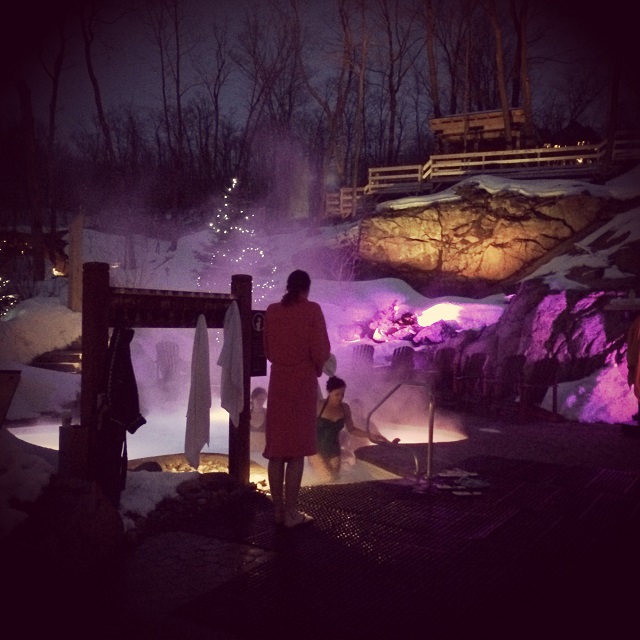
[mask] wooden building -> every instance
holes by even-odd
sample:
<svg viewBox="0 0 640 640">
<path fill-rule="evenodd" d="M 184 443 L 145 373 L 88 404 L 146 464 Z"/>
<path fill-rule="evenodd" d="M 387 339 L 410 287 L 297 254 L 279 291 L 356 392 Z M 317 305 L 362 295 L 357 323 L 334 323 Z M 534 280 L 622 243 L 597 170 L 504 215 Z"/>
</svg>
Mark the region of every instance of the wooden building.
<svg viewBox="0 0 640 640">
<path fill-rule="evenodd" d="M 433 118 L 429 120 L 430 127 L 436 138 L 437 153 L 461 153 L 471 151 L 482 151 L 501 150 L 505 149 L 505 142 L 504 138 L 505 124 L 502 110 L 473 112 L 438 118 Z M 511 148 L 522 148 L 523 144 L 523 132 L 525 120 L 524 109 L 520 108 L 511 108 L 510 113 L 510 121 L 513 144 Z"/>
</svg>

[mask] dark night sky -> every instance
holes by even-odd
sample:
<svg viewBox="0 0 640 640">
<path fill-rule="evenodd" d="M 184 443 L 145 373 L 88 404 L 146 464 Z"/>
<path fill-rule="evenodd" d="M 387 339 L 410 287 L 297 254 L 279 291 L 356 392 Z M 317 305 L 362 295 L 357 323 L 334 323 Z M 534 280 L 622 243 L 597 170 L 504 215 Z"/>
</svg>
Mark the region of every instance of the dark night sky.
<svg viewBox="0 0 640 640">
<path fill-rule="evenodd" d="M 73 13 L 89 0 L 13 0 L 14 4 L 7 8 L 8 20 L 0 20 L 0 123 L 9 112 L 13 116 L 17 107 L 16 78 L 26 77 L 32 92 L 36 117 L 44 121 L 50 93 L 50 83 L 37 61 L 37 53 L 41 43 L 48 40 L 54 44 L 49 51 L 57 50 L 56 17 L 61 13 L 71 16 L 65 27 L 67 35 L 74 33 L 66 48 L 59 98 L 58 124 L 63 127 L 79 124 L 78 114 L 91 114 L 94 108 L 93 97 L 82 52 L 81 37 Z M 148 100 L 149 96 L 157 91 L 156 50 L 147 46 L 149 35 L 143 31 L 138 17 L 131 13 L 116 23 L 116 27 L 107 27 L 107 40 L 111 50 L 106 54 L 101 42 L 96 41 L 93 50 L 93 60 L 106 107 Z M 194 5 L 199 12 L 196 22 L 208 27 L 211 7 L 232 13 L 242 11 L 247 5 L 264 4 L 269 0 L 184 0 L 187 6 Z M 107 9 L 134 4 L 134 0 L 103 0 Z M 136 7 L 142 7 L 142 0 L 135 0 Z M 51 55 L 47 57 L 48 65 L 52 63 Z"/>
<path fill-rule="evenodd" d="M 640 85 L 640 49 L 637 44 L 640 40 L 640 27 L 629 0 L 613 0 L 596 4 L 575 0 L 541 0 L 557 13 L 556 27 L 567 34 L 578 35 L 585 39 L 593 53 L 608 57 L 618 48 L 629 76 L 633 76 L 636 88 Z M 53 32 L 56 15 L 61 11 L 70 12 L 85 0 L 13 0 L 11 5 L 5 9 L 7 19 L 0 20 L 0 91 L 7 95 L 15 94 L 14 79 L 37 50 L 38 43 Z M 89 85 L 79 57 L 75 63 L 77 79 L 74 83 L 68 80 L 67 93 L 59 98 L 62 106 L 66 100 L 67 113 L 61 115 L 61 120 L 70 119 L 71 102 L 79 110 L 91 111 Z M 126 78 L 127 69 L 117 68 L 117 75 L 113 74 L 113 83 L 109 80 L 110 70 L 102 68 L 100 81 L 104 84 L 105 102 L 115 97 L 120 103 L 133 93 L 141 94 L 140 83 L 133 89 L 128 88 Z M 234 9 L 242 3 L 238 0 L 206 0 L 208 6 L 228 6 Z M 43 97 L 49 95 L 45 89 L 38 98 L 38 87 L 34 86 L 34 101 L 37 110 L 47 104 Z M 0 96 L 0 110 L 8 102 Z M 147 62 L 146 72 L 148 77 L 152 75 Z M 252 3 L 260 0 L 247 0 Z"/>
<path fill-rule="evenodd" d="M 640 58 L 640 53 L 636 45 L 640 37 L 640 26 L 636 17 L 635 4 L 630 0 L 611 0 L 597 3 L 581 0 L 543 0 L 566 21 L 566 29 L 586 30 L 590 34 L 595 46 L 602 46 L 604 50 L 609 50 L 615 45 L 619 46 L 625 53 Z M 3 18 L 0 22 L 0 56 L 3 74 L 9 69 L 15 68 L 16 61 L 22 60 L 34 51 L 42 37 L 51 32 L 55 16 L 61 12 L 69 12 L 86 0 L 10 0 L 3 12 Z M 228 0 L 207 0 L 217 6 L 224 4 L 237 7 L 238 3 Z"/>
<path fill-rule="evenodd" d="M 0 21 L 0 60 L 3 82 L 11 81 L 11 73 L 18 69 L 23 61 L 32 55 L 37 49 L 39 42 L 49 34 L 55 21 L 55 17 L 60 11 L 65 12 L 70 10 L 79 4 L 80 0 L 9 0 L 3 11 L 3 17 Z"/>
</svg>

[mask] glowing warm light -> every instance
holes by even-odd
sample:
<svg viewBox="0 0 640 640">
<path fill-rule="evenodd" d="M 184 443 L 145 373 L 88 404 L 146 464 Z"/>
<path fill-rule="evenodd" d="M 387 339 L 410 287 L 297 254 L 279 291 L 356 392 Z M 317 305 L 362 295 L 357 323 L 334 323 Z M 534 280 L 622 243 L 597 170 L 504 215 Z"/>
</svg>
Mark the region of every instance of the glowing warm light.
<svg viewBox="0 0 640 640">
<path fill-rule="evenodd" d="M 12 307 L 17 303 L 18 299 L 15 294 L 8 293 L 4 293 L 4 290 L 8 288 L 10 284 L 10 281 L 0 276 L 0 316 L 6 315 L 11 307 Z"/>
<path fill-rule="evenodd" d="M 380 328 L 376 328 L 374 331 L 373 336 L 373 340 L 377 342 L 381 342 L 388 341 L 389 337 L 382 332 Z"/>
<path fill-rule="evenodd" d="M 25 427 L 12 427 L 8 429 L 12 434 L 25 442 L 57 451 L 59 448 L 59 430 L 62 420 L 55 422 L 43 422 L 36 424 L 32 424 Z"/>
<path fill-rule="evenodd" d="M 207 225 L 214 235 L 212 242 L 206 249 L 210 254 L 208 265 L 195 276 L 196 288 L 214 291 L 228 287 L 228 273 L 221 266 L 219 259 L 224 259 L 225 266 L 231 263 L 238 265 L 234 270 L 253 275 L 253 303 L 257 306 L 267 298 L 266 293 L 275 287 L 275 278 L 261 275 L 269 269 L 264 264 L 268 254 L 258 243 L 257 234 L 252 224 L 255 217 L 253 213 L 247 214 L 235 199 L 231 199 L 234 191 L 238 185 L 238 180 L 234 178 L 223 196 L 223 201 Z M 237 244 L 233 241 L 240 235 L 244 237 Z M 271 274 L 275 275 L 277 268 L 271 267 Z"/>
<path fill-rule="evenodd" d="M 387 424 L 381 424 L 377 430 L 389 440 L 399 438 L 401 444 L 428 443 L 428 427 L 426 424 L 406 423 L 389 423 Z M 433 443 L 454 442 L 467 439 L 466 435 L 454 427 L 449 429 L 445 429 L 434 427 Z"/>
<path fill-rule="evenodd" d="M 341 336 L 342 342 L 348 343 L 349 342 L 357 342 L 362 338 L 361 332 L 358 328 L 354 327 L 341 327 Z"/>
<path fill-rule="evenodd" d="M 427 327 L 441 320 L 448 321 L 455 321 L 459 320 L 461 312 L 463 308 L 462 305 L 447 302 L 437 304 L 423 311 L 418 315 L 417 320 L 418 325 L 422 327 Z"/>
<path fill-rule="evenodd" d="M 249 481 L 256 485 L 257 489 L 263 491 L 268 492 L 268 481 L 267 474 L 266 470 L 261 472 L 254 471 L 250 472 Z"/>
</svg>

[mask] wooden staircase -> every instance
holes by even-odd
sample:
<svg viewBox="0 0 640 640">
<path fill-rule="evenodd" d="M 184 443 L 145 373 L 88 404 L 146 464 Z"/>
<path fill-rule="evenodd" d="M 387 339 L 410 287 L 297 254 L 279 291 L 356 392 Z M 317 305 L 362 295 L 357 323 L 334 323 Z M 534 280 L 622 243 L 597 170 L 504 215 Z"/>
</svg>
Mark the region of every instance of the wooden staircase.
<svg viewBox="0 0 640 640">
<path fill-rule="evenodd" d="M 36 357 L 30 364 L 30 366 L 42 368 L 62 372 L 80 374 L 82 371 L 82 351 L 79 345 L 73 344 L 66 348 L 48 352 Z"/>
</svg>

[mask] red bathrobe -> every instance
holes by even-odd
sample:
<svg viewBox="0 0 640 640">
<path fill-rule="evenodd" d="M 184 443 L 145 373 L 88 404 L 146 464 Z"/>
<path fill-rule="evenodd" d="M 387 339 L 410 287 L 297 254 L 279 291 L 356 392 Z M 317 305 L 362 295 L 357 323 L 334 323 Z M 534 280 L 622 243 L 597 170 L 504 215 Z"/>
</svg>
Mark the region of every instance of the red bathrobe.
<svg viewBox="0 0 640 640">
<path fill-rule="evenodd" d="M 271 365 L 268 394 L 265 430 L 265 449 L 263 454 L 265 458 L 300 457 L 316 454 L 316 422 L 318 378 L 322 373 L 322 369 L 330 354 L 330 343 L 327 332 L 325 319 L 319 304 L 306 299 L 288 306 L 277 303 L 269 305 L 265 314 L 264 342 L 265 354 Z"/>
</svg>

